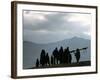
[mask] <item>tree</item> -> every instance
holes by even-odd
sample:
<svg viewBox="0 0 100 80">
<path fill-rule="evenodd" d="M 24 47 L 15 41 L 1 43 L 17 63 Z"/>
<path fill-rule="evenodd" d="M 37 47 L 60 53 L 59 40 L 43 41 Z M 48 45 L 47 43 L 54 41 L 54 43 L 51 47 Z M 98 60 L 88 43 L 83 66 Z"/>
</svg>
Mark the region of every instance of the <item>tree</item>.
<svg viewBox="0 0 100 80">
<path fill-rule="evenodd" d="M 39 67 L 39 60 L 37 58 L 36 63 L 36 67 Z"/>
<path fill-rule="evenodd" d="M 44 48 L 41 52 L 40 57 L 40 64 L 43 66 L 45 66 L 46 61 L 45 60 L 45 51 Z"/>
</svg>

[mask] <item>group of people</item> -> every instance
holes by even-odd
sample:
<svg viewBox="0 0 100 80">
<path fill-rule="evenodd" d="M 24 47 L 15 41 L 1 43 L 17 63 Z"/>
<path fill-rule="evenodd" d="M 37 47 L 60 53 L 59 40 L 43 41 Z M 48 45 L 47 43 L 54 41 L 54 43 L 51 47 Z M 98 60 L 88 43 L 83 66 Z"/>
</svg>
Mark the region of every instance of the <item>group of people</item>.
<svg viewBox="0 0 100 80">
<path fill-rule="evenodd" d="M 72 62 L 72 54 L 70 53 L 74 53 L 76 58 L 77 63 L 79 63 L 80 57 L 80 49 L 76 48 L 78 49 L 71 51 L 69 51 L 69 47 L 68 47 L 65 49 L 62 48 L 64 47 L 60 47 L 59 51 L 56 47 L 54 50 L 51 55 L 51 57 L 49 57 L 48 53 L 45 53 L 47 52 L 43 49 L 41 52 L 40 57 L 40 61 L 38 58 L 36 61 L 36 67 L 43 66 L 41 67 L 46 66 L 50 66 L 58 64 L 71 64 Z"/>
</svg>

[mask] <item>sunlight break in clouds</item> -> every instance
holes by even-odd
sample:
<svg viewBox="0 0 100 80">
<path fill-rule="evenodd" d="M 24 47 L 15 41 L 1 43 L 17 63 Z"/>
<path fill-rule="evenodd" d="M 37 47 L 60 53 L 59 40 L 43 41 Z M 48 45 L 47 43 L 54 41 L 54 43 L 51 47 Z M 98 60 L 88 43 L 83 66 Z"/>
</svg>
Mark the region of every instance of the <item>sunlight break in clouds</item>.
<svg viewBox="0 0 100 80">
<path fill-rule="evenodd" d="M 80 22 L 84 24 L 82 25 L 86 25 L 91 24 L 91 15 L 87 14 L 78 14 L 74 13 L 76 14 L 70 14 L 70 16 L 68 20 L 67 18 L 68 21 L 73 22 Z"/>
<path fill-rule="evenodd" d="M 79 37 L 87 39 L 90 39 L 90 31 L 91 33 L 90 29 L 91 19 L 91 14 L 87 13 L 89 14 L 83 13 L 73 13 L 54 12 L 38 11 L 24 11 L 23 14 L 23 20 L 24 24 L 23 22 L 24 35 L 23 38 L 24 36 L 24 41 L 28 41 L 38 43 L 50 43 L 66 39 L 71 38 L 76 36 Z"/>
</svg>

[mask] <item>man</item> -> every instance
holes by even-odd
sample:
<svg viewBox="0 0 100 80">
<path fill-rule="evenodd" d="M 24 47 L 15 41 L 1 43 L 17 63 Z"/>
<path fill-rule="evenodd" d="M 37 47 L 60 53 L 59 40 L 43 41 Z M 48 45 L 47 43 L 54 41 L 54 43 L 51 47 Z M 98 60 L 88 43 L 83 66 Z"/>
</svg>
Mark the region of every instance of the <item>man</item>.
<svg viewBox="0 0 100 80">
<path fill-rule="evenodd" d="M 36 67 L 39 67 L 39 60 L 37 58 L 36 63 Z"/>
<path fill-rule="evenodd" d="M 76 49 L 75 58 L 76 56 L 77 63 L 79 63 L 80 57 L 80 50 L 78 49 Z"/>
</svg>

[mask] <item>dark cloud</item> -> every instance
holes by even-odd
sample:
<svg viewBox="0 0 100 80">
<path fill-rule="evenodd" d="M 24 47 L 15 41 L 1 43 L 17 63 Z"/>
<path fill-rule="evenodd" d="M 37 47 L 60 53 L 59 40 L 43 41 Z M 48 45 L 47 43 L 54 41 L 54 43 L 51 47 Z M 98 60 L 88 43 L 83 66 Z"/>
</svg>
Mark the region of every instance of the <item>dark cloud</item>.
<svg viewBox="0 0 100 80">
<path fill-rule="evenodd" d="M 89 23 L 88 25 L 85 25 L 81 22 L 77 21 L 77 19 L 75 16 L 76 20 L 75 22 L 71 21 L 68 21 L 69 18 L 72 17 L 74 18 L 74 15 L 71 13 L 57 13 L 57 12 L 55 13 L 51 12 L 50 14 L 46 14 L 46 12 L 37 13 L 37 14 L 33 12 L 32 16 L 28 17 L 24 16 L 26 15 L 23 16 L 24 28 L 23 27 L 24 31 L 24 40 L 28 40 L 29 41 L 31 37 L 31 41 L 35 42 L 38 41 L 36 42 L 41 42 L 45 41 L 50 42 L 51 40 L 51 42 L 63 39 L 69 38 L 75 36 L 77 36 L 85 38 L 90 38 L 90 36 L 86 34 L 83 33 L 85 32 L 90 33 L 90 27 Z M 45 37 L 43 39 L 39 38 L 41 37 Z M 49 39 L 51 38 L 54 40 Z M 37 18 L 35 17 L 38 16 Z M 28 15 L 30 15 L 29 13 Z M 42 18 L 44 19 L 41 19 Z"/>
</svg>

